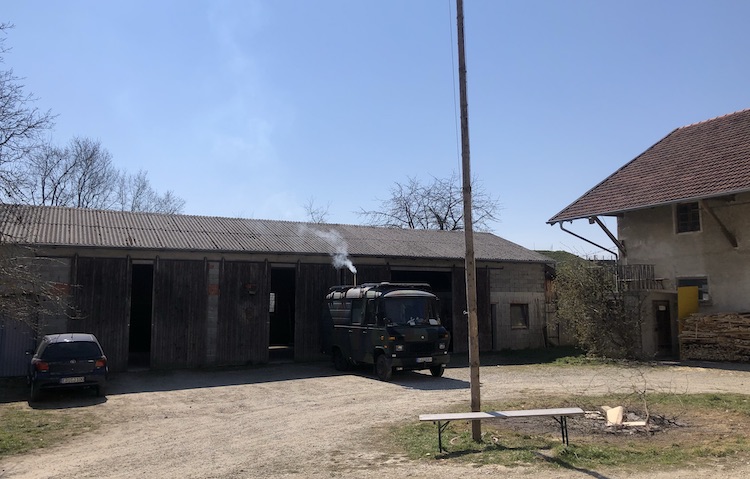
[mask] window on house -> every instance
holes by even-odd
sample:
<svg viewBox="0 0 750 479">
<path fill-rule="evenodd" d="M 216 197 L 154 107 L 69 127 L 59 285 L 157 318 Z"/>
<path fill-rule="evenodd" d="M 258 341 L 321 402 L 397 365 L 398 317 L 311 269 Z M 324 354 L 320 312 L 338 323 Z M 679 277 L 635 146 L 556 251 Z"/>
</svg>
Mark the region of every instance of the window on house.
<svg viewBox="0 0 750 479">
<path fill-rule="evenodd" d="M 691 203 L 685 203 L 676 205 L 676 229 L 677 233 L 681 233 L 699 231 L 701 230 L 700 217 L 700 210 L 699 205 L 696 201 Z"/>
<path fill-rule="evenodd" d="M 677 281 L 678 287 L 693 286 L 698 286 L 698 298 L 700 303 L 708 303 L 710 300 L 707 278 L 679 278 Z"/>
<path fill-rule="evenodd" d="M 529 319 L 528 304 L 510 304 L 510 313 L 511 329 L 528 329 L 529 325 Z"/>
</svg>

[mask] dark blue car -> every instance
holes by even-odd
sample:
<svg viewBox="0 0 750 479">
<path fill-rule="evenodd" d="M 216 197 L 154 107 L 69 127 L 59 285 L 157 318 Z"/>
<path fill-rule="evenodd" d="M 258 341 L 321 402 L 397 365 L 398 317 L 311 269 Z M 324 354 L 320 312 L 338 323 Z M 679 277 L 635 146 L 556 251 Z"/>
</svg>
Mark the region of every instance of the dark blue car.
<svg viewBox="0 0 750 479">
<path fill-rule="evenodd" d="M 28 374 L 28 381 L 30 385 L 30 398 L 33 402 L 38 399 L 43 390 L 58 388 L 66 388 L 89 387 L 94 388 L 97 396 L 104 396 L 108 372 L 107 359 L 97 339 L 93 334 L 75 333 L 45 335 L 37 348 L 30 362 Z"/>
</svg>

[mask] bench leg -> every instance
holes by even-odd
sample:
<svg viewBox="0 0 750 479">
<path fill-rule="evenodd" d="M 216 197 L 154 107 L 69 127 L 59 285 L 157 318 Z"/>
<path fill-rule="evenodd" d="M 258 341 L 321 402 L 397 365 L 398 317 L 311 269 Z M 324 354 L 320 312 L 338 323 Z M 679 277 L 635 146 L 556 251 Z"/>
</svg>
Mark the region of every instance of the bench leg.
<svg viewBox="0 0 750 479">
<path fill-rule="evenodd" d="M 442 433 L 446 428 L 450 422 L 451 421 L 446 421 L 442 424 L 441 421 L 436 421 L 438 428 L 438 438 L 439 452 L 446 452 L 448 451 L 444 449 L 442 445 Z"/>
<path fill-rule="evenodd" d="M 561 428 L 562 441 L 566 446 L 569 445 L 569 441 L 567 425 L 567 416 L 560 416 L 558 420 L 557 416 L 553 418 L 557 421 Z"/>
</svg>

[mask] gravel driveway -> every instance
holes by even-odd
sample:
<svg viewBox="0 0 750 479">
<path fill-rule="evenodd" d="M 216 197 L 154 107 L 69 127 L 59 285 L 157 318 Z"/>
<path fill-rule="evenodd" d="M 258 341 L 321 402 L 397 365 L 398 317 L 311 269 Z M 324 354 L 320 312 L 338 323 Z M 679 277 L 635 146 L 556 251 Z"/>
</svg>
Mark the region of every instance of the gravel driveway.
<svg viewBox="0 0 750 479">
<path fill-rule="evenodd" d="M 365 371 L 348 374 L 336 373 L 328 363 L 278 364 L 240 370 L 123 373 L 112 377 L 105 401 L 74 395 L 60 399 L 51 396 L 39 406 L 49 409 L 80 407 L 101 417 L 104 424 L 97 432 L 72 438 L 67 443 L 0 461 L 0 478 L 222 478 L 277 477 L 321 478 L 342 477 L 371 478 L 395 477 L 454 478 L 458 477 L 591 478 L 623 477 L 619 472 L 486 466 L 450 465 L 436 461 L 412 461 L 375 451 L 370 440 L 379 427 L 401 421 L 415 421 L 420 413 L 440 412 L 449 405 L 463 405 L 470 409 L 469 370 L 465 363 L 448 368 L 443 379 L 420 373 L 395 374 L 392 382 L 380 382 Z M 482 399 L 486 401 L 538 394 L 592 394 L 628 390 L 644 382 L 660 391 L 689 392 L 748 392 L 750 388 L 749 368 L 706 367 L 684 365 L 632 368 L 617 366 L 566 367 L 539 365 L 488 365 L 480 369 Z M 750 477 L 750 464 L 731 470 L 684 471 L 684 475 L 649 473 L 638 478 L 701 476 L 707 478 Z"/>
</svg>

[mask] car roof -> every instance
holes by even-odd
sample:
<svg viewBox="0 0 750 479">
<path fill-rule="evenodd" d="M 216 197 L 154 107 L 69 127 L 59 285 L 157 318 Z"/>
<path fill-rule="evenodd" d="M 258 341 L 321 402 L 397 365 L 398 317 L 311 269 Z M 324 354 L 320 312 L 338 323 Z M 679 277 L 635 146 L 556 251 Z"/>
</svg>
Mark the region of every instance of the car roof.
<svg viewBox="0 0 750 479">
<path fill-rule="evenodd" d="M 58 334 L 45 335 L 44 340 L 50 343 L 75 342 L 99 342 L 93 334 L 85 333 L 60 333 Z"/>
</svg>

